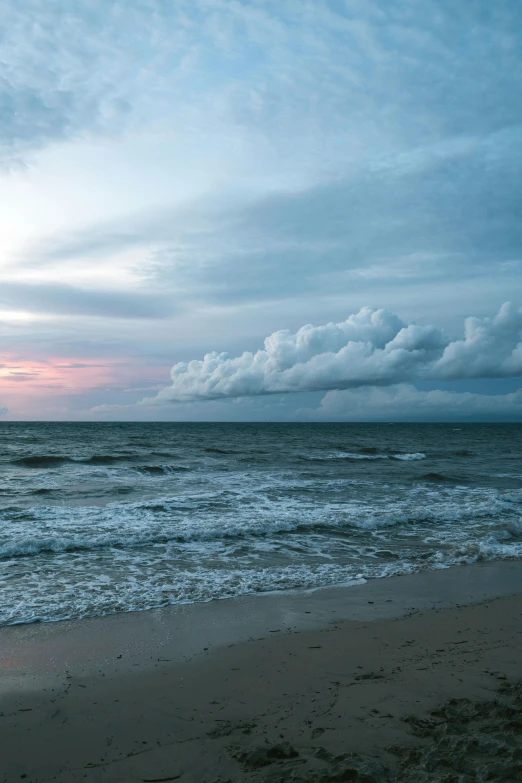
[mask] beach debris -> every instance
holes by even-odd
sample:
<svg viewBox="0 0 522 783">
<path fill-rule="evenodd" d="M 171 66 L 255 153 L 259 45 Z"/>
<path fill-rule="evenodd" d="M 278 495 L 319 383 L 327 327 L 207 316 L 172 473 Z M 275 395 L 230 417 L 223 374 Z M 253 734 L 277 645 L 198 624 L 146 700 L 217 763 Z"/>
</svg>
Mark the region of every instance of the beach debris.
<svg viewBox="0 0 522 783">
<path fill-rule="evenodd" d="M 324 748 L 319 746 L 314 753 L 314 757 L 321 760 L 326 762 L 331 763 L 335 761 L 335 756 Z"/>
<path fill-rule="evenodd" d="M 489 781 L 522 781 L 522 683 L 514 684 L 505 681 L 499 686 L 498 697 L 490 701 L 479 702 L 463 698 L 452 698 L 425 717 L 409 716 L 404 719 L 414 736 L 422 738 L 424 744 L 420 746 L 389 746 L 386 751 L 396 758 L 396 764 L 386 766 L 374 758 L 365 757 L 353 752 L 335 755 L 323 747 L 316 747 L 311 758 L 309 747 L 298 751 L 286 742 L 271 746 L 267 744 L 248 748 L 229 748 L 233 757 L 243 764 L 246 771 L 253 772 L 269 765 L 275 766 L 265 773 L 273 783 L 396 783 L 485 783 Z M 301 764 L 315 766 L 297 770 L 289 767 Z M 321 763 L 325 765 L 321 770 L 316 767 Z"/>
<path fill-rule="evenodd" d="M 280 761 L 297 758 L 299 754 L 289 743 L 285 742 L 274 745 L 260 746 L 250 748 L 233 748 L 231 753 L 232 757 L 239 761 L 244 766 L 250 769 L 256 769 Z"/>
<path fill-rule="evenodd" d="M 376 761 L 365 759 L 355 753 L 349 753 L 340 758 L 331 768 L 323 772 L 317 774 L 311 779 L 316 783 L 331 783 L 345 781 L 352 783 L 383 783 L 390 780 L 388 769 Z"/>
<path fill-rule="evenodd" d="M 387 750 L 399 759 L 400 771 L 397 780 L 406 783 L 426 783 L 443 780 L 481 783 L 485 781 L 522 781 L 522 683 L 512 685 L 506 682 L 501 685 L 498 698 L 490 701 L 475 702 L 465 698 L 453 698 L 431 713 L 432 718 L 424 719 L 409 717 L 405 719 L 416 736 L 432 740 L 431 744 L 418 748 L 390 746 Z"/>
<path fill-rule="evenodd" d="M 143 783 L 166 783 L 169 781 L 173 781 L 178 779 L 181 777 L 181 773 L 179 774 L 174 776 L 168 777 L 150 779 L 143 779 Z"/>
<path fill-rule="evenodd" d="M 224 720 L 219 722 L 219 725 L 214 729 L 208 732 L 207 735 L 214 738 L 228 736 L 237 731 L 248 735 L 252 729 L 256 727 L 255 723 L 242 722 L 238 723 L 234 723 Z"/>
<path fill-rule="evenodd" d="M 367 673 L 354 676 L 356 680 L 367 680 L 372 679 L 376 680 L 379 679 L 384 679 L 384 676 L 380 674 L 373 672 L 369 672 Z"/>
</svg>

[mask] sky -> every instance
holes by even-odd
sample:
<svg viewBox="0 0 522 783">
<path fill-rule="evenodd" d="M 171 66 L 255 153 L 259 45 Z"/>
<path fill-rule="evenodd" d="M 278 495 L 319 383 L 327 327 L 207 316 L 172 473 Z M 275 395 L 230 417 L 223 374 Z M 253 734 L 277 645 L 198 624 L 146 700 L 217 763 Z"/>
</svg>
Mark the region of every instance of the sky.
<svg viewBox="0 0 522 783">
<path fill-rule="evenodd" d="M 522 4 L 517 0 L 243 0 L 2 0 L 0 11 L 0 414 L 3 420 L 273 420 L 280 421 L 522 420 Z"/>
</svg>

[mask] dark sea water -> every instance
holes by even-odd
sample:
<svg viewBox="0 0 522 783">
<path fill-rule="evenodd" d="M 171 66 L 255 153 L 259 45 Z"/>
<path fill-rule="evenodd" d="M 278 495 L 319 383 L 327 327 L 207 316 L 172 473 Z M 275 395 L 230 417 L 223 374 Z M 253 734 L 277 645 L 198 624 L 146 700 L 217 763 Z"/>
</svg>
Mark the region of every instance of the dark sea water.
<svg viewBox="0 0 522 783">
<path fill-rule="evenodd" d="M 4 423 L 0 424 L 0 625 L 81 617 L 262 592 L 312 588 L 490 559 L 522 558 L 522 425 L 510 424 L 168 424 Z"/>
</svg>

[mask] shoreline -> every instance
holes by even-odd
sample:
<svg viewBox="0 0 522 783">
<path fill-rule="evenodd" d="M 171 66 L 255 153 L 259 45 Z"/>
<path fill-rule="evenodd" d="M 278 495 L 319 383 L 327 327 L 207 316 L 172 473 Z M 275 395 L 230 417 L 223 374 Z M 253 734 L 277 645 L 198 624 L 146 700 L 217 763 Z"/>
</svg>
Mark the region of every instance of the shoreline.
<svg viewBox="0 0 522 783">
<path fill-rule="evenodd" d="M 397 618 L 412 612 L 472 604 L 522 591 L 522 560 L 500 560 L 481 562 L 371 580 L 362 583 L 282 592 L 262 593 L 197 603 L 168 605 L 164 607 L 70 620 L 9 625 L 0 628 L 0 695 L 8 689 L 10 682 L 19 688 L 23 679 L 40 677 L 67 669 L 85 674 L 103 667 L 111 668 L 113 660 L 126 660 L 127 667 L 119 663 L 118 668 L 146 668 L 156 652 L 170 661 L 186 660 L 205 651 L 269 635 L 277 629 L 279 633 L 321 630 L 334 621 L 375 621 Z"/>
<path fill-rule="evenodd" d="M 130 783 L 164 778 L 197 783 L 279 780 L 330 781 L 343 754 L 362 754 L 353 764 L 383 764 L 391 775 L 399 762 L 387 749 L 391 746 L 412 748 L 429 741 L 412 733 L 411 726 L 452 697 L 478 700 L 494 698 L 499 686 L 522 679 L 522 561 L 496 561 L 385 579 L 345 588 L 324 588 L 308 593 L 257 596 L 58 623 L 9 626 L 0 629 L 0 729 L 3 741 L 0 783 L 9 783 L 22 777 L 31 783 L 75 783 Z"/>
</svg>

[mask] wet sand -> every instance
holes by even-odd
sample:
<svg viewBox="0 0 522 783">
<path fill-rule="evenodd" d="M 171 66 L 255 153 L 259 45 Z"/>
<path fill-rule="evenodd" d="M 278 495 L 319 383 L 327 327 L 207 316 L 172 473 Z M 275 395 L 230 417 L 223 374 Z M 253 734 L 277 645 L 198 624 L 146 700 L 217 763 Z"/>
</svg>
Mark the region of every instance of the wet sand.
<svg viewBox="0 0 522 783">
<path fill-rule="evenodd" d="M 13 627 L 0 631 L 1 696 L 0 701 L 0 781 L 67 782 L 79 781 L 130 782 L 174 780 L 208 783 L 249 780 L 310 781 L 351 780 L 356 781 L 521 780 L 522 694 L 516 685 L 522 678 L 522 563 L 484 564 L 373 582 L 366 585 L 290 595 L 243 599 L 67 623 Z"/>
</svg>

